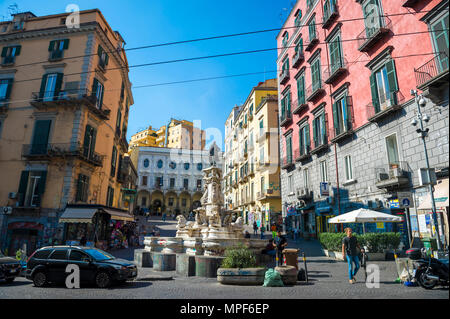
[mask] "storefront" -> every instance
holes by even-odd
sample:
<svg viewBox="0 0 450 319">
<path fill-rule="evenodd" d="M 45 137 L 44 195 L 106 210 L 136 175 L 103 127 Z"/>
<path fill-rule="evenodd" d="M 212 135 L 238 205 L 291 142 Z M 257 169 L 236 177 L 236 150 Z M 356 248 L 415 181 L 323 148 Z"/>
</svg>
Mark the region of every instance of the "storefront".
<svg viewBox="0 0 450 319">
<path fill-rule="evenodd" d="M 125 239 L 121 229 L 128 223 L 134 222 L 134 218 L 128 212 L 107 207 L 99 206 L 86 206 L 82 207 L 76 206 L 67 206 L 59 221 L 65 224 L 64 240 L 67 245 L 76 245 L 80 244 L 80 240 L 84 237 L 86 241 L 86 246 L 94 246 L 101 249 L 105 249 L 114 248 L 122 244 Z"/>
</svg>

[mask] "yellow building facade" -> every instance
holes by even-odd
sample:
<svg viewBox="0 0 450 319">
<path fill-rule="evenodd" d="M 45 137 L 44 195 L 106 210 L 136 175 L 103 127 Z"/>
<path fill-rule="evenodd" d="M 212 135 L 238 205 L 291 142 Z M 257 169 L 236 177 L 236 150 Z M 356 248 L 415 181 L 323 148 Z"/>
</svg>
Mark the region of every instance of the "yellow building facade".
<svg viewBox="0 0 450 319">
<path fill-rule="evenodd" d="M 281 212 L 281 202 L 279 178 L 278 144 L 277 83 L 275 78 L 261 83 L 254 87 L 243 105 L 234 108 L 226 122 L 225 134 L 224 171 L 224 178 L 223 182 L 224 196 L 228 209 L 233 210 L 244 218 L 245 223 L 250 224 L 256 221 L 258 225 L 268 226 L 274 214 Z"/>
<path fill-rule="evenodd" d="M 132 188 L 133 181 L 129 179 L 131 161 L 123 159 L 128 147 L 126 136 L 129 111 L 133 101 L 130 82 L 128 76 L 128 64 L 124 49 L 125 42 L 117 31 L 113 31 L 99 10 L 79 11 L 79 26 L 70 28 L 65 24 L 69 14 L 60 14 L 38 17 L 29 12 L 14 15 L 12 20 L 0 23 L 0 49 L 2 53 L 0 72 L 0 90 L 6 92 L 0 99 L 0 205 L 5 211 L 0 220 L 2 249 L 14 250 L 26 243 L 29 251 L 49 243 L 52 238 L 61 240 L 65 231 L 60 220 L 61 215 L 68 205 L 99 205 L 124 215 L 131 206 L 122 190 Z"/>
</svg>

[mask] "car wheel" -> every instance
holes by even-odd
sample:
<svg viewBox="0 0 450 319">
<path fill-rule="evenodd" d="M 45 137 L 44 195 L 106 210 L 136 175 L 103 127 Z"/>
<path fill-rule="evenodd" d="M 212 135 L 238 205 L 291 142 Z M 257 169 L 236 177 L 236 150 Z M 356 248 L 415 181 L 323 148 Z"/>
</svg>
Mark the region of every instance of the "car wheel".
<svg viewBox="0 0 450 319">
<path fill-rule="evenodd" d="M 111 279 L 110 275 L 106 272 L 104 271 L 102 271 L 96 274 L 95 281 L 96 285 L 100 288 L 106 288 L 110 286 L 111 284 Z"/>
<path fill-rule="evenodd" d="M 33 277 L 33 282 L 36 287 L 42 287 L 46 285 L 47 283 L 47 277 L 45 273 L 41 271 L 39 271 L 35 273 Z"/>
</svg>

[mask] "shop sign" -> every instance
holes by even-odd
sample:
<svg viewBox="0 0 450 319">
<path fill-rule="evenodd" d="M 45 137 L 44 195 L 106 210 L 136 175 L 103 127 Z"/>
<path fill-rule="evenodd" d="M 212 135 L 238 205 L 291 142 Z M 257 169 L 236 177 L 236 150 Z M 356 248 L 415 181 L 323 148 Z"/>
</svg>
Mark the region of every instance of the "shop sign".
<svg viewBox="0 0 450 319">
<path fill-rule="evenodd" d="M 329 183 L 325 182 L 321 182 L 320 185 L 320 194 L 321 198 L 323 196 L 328 196 L 330 195 L 329 188 Z"/>
<path fill-rule="evenodd" d="M 393 199 L 395 200 L 390 200 L 389 202 L 389 206 L 391 209 L 396 208 L 400 208 L 400 204 L 398 199 Z"/>
<path fill-rule="evenodd" d="M 377 222 L 376 224 L 376 228 L 379 229 L 384 229 L 385 227 L 384 222 Z"/>
</svg>

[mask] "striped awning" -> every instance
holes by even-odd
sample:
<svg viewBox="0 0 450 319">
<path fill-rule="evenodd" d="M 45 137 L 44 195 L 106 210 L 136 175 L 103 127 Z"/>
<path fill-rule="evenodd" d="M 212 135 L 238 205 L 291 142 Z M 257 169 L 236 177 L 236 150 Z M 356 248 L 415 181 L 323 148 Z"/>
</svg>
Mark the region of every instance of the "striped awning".
<svg viewBox="0 0 450 319">
<path fill-rule="evenodd" d="M 130 213 L 125 212 L 117 211 L 110 209 L 102 208 L 102 210 L 110 215 L 113 220 L 129 221 L 133 221 L 135 220 L 133 215 L 128 214 Z"/>
<path fill-rule="evenodd" d="M 92 223 L 92 218 L 98 210 L 97 208 L 66 208 L 59 220 L 60 223 Z"/>
</svg>

